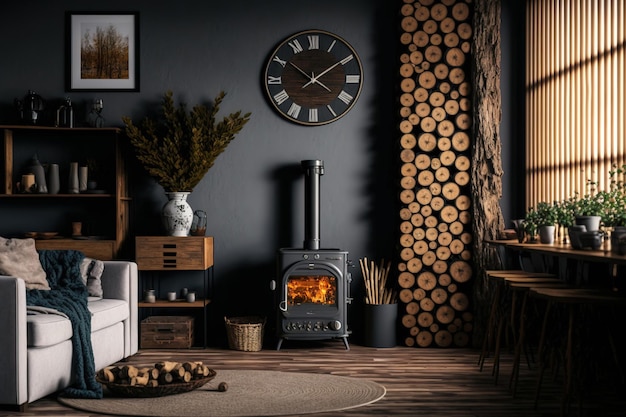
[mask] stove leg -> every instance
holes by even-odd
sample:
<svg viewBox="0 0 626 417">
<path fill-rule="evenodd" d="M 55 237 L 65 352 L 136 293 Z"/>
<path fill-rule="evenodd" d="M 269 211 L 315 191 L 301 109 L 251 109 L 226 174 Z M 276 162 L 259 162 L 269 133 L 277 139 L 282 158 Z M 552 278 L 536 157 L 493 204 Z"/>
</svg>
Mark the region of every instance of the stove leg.
<svg viewBox="0 0 626 417">
<path fill-rule="evenodd" d="M 282 343 L 284 339 L 283 338 L 279 338 L 276 349 L 277 351 L 280 350 Z"/>
<path fill-rule="evenodd" d="M 342 337 L 344 344 L 346 348 L 346 350 L 350 350 L 349 344 L 348 343 L 347 336 L 343 336 L 345 337 Z"/>
</svg>

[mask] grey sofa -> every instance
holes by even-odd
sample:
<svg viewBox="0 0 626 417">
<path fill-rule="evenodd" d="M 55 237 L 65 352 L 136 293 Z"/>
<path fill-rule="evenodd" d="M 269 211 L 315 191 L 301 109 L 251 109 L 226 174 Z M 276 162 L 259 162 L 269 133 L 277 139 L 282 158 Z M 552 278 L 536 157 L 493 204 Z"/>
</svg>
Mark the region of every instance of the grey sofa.
<svg viewBox="0 0 626 417">
<path fill-rule="evenodd" d="M 4 370 L 0 381 L 0 404 L 15 406 L 22 409 L 28 404 L 69 386 L 72 381 L 72 328 L 69 319 L 57 314 L 27 314 L 25 281 L 14 277 L 0 275 L 0 369 Z M 137 283 L 137 263 L 126 261 L 104 261 L 104 271 L 102 277 L 103 298 L 89 297 L 88 307 L 92 315 L 91 336 L 96 371 L 97 370 L 135 354 L 138 350 Z"/>
</svg>

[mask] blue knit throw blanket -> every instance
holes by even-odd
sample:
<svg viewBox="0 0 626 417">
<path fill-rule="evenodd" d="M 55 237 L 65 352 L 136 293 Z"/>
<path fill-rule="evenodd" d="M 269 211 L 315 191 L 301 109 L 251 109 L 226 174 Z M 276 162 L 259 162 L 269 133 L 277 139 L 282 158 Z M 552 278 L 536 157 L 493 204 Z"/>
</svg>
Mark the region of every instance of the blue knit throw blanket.
<svg viewBox="0 0 626 417">
<path fill-rule="evenodd" d="M 50 290 L 27 290 L 27 305 L 41 306 L 55 309 L 67 315 L 71 319 L 73 334 L 72 339 L 74 380 L 73 385 L 64 389 L 61 395 L 72 398 L 87 398 L 91 399 L 102 398 L 103 394 L 102 385 L 95 380 L 96 373 L 91 340 L 91 314 L 87 306 L 88 291 L 81 278 L 80 265 L 85 256 L 82 252 L 71 250 L 39 250 L 39 257 L 42 266 L 47 275 Z"/>
</svg>

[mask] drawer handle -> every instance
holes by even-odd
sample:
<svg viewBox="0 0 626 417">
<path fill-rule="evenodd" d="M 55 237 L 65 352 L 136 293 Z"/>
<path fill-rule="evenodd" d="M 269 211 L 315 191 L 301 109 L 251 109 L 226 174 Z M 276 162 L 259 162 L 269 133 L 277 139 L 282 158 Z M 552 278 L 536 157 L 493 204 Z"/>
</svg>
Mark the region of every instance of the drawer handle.
<svg viewBox="0 0 626 417">
<path fill-rule="evenodd" d="M 155 328 L 156 332 L 161 332 L 165 333 L 165 332 L 169 333 L 173 333 L 174 331 L 174 329 L 172 328 Z"/>
<path fill-rule="evenodd" d="M 163 252 L 163 256 L 165 257 L 169 256 L 174 257 L 178 254 L 175 252 Z"/>
<path fill-rule="evenodd" d="M 166 337 L 168 338 L 155 337 L 154 340 L 155 343 L 160 344 L 171 342 L 175 340 L 175 337 Z"/>
<path fill-rule="evenodd" d="M 174 249 L 176 248 L 176 244 L 163 244 L 163 248 L 166 249 Z"/>
</svg>

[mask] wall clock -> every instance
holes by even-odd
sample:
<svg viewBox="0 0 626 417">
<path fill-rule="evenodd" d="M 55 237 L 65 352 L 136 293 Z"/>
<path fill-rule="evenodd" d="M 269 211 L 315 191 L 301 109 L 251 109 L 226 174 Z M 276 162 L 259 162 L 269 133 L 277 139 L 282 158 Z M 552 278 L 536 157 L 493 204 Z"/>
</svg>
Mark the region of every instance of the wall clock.
<svg viewBox="0 0 626 417">
<path fill-rule="evenodd" d="M 353 107 L 359 96 L 363 83 L 362 65 L 356 52 L 349 43 L 337 35 L 321 30 L 306 30 L 294 34 L 283 40 L 271 54 L 266 65 L 264 77 L 265 88 L 269 100 L 278 113 L 291 121 L 302 125 L 313 126 L 323 125 L 337 120 L 343 116 Z"/>
</svg>

